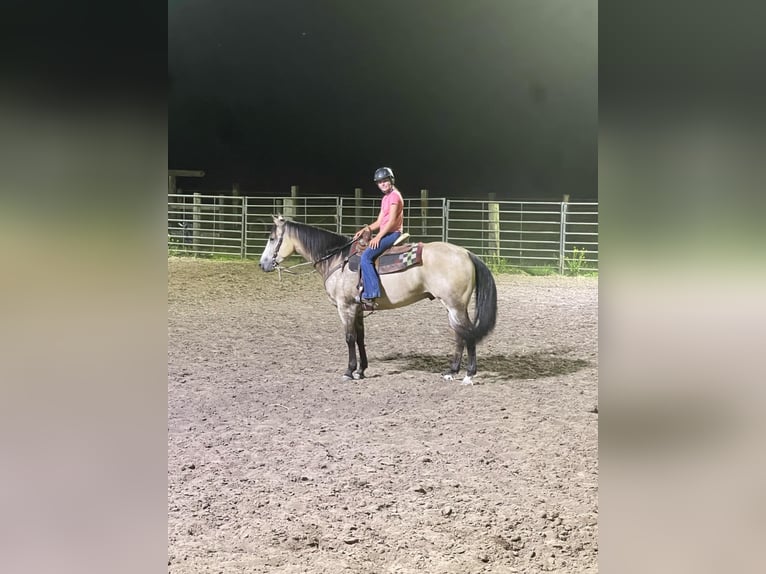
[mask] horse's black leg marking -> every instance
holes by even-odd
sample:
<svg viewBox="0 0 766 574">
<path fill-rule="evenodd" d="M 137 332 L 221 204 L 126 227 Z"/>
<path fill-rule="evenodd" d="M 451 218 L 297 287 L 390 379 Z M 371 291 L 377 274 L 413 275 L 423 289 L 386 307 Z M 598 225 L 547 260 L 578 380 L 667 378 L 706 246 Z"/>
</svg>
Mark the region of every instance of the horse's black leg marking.
<svg viewBox="0 0 766 574">
<path fill-rule="evenodd" d="M 360 362 L 357 372 L 359 380 L 365 377 L 364 372 L 368 366 L 368 362 L 365 345 L 364 322 L 364 318 L 362 310 L 360 306 L 355 318 L 356 342 L 359 352 L 359 358 Z"/>
<path fill-rule="evenodd" d="M 442 374 L 447 375 L 454 375 L 458 373 L 461 365 L 465 342 L 459 335 L 456 335 L 456 349 L 454 354 L 453 359 L 450 365 L 450 369 Z"/>
<path fill-rule="evenodd" d="M 477 373 L 476 343 L 470 343 L 470 341 L 467 345 L 468 361 L 466 377 L 472 377 Z"/>
<path fill-rule="evenodd" d="M 353 373 L 357 366 L 356 349 L 356 336 L 353 322 L 348 330 L 347 328 L 345 337 L 348 348 L 349 355 L 348 360 L 348 367 L 343 376 L 349 379 L 353 378 Z"/>
</svg>

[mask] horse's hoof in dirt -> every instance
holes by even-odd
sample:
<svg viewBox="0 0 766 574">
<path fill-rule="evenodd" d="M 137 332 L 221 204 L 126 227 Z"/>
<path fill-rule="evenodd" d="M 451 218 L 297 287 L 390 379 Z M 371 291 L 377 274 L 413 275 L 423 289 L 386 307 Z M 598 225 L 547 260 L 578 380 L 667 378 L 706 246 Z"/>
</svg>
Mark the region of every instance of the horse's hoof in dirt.
<svg viewBox="0 0 766 574">
<path fill-rule="evenodd" d="M 354 379 L 354 377 L 348 374 L 344 374 L 342 377 L 342 380 L 345 381 L 349 381 Z"/>
<path fill-rule="evenodd" d="M 474 383 L 472 377 L 473 376 L 470 376 L 466 375 L 463 380 L 462 379 L 461 385 L 473 385 Z"/>
<path fill-rule="evenodd" d="M 446 372 L 448 373 L 443 373 L 442 376 L 445 381 L 450 381 L 454 380 L 454 377 L 452 373 L 450 372 Z"/>
<path fill-rule="evenodd" d="M 364 379 L 365 377 L 364 373 L 358 371 L 354 373 L 353 378 L 357 380 Z"/>
</svg>

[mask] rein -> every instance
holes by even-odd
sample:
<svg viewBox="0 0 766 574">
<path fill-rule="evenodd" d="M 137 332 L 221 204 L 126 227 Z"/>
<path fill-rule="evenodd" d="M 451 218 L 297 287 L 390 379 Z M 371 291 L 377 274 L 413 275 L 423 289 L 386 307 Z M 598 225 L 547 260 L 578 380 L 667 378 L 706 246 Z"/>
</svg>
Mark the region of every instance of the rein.
<svg viewBox="0 0 766 574">
<path fill-rule="evenodd" d="M 313 265 L 316 266 L 317 264 L 326 260 L 354 244 L 359 239 L 353 239 L 345 244 L 339 247 L 332 250 L 328 253 L 319 259 L 313 262 Z"/>
<path fill-rule="evenodd" d="M 316 272 L 316 269 L 313 269 L 307 272 L 295 272 L 291 270 L 294 268 L 299 267 L 310 264 L 310 262 L 303 262 L 287 267 L 282 267 L 279 263 L 275 263 L 275 267 L 279 274 L 279 278 L 281 282 L 281 275 L 282 271 L 294 275 L 303 275 L 310 274 Z"/>
</svg>

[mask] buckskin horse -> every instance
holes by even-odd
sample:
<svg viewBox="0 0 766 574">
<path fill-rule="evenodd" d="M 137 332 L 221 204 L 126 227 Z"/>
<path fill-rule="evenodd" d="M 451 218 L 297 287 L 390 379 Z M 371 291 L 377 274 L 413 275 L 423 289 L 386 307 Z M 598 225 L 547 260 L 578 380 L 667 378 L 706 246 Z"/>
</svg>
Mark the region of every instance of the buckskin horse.
<svg viewBox="0 0 766 574">
<path fill-rule="evenodd" d="M 468 362 L 463 384 L 473 384 L 473 378 L 477 372 L 476 345 L 495 328 L 497 308 L 497 294 L 495 281 L 489 269 L 476 255 L 461 247 L 445 242 L 418 243 L 418 264 L 397 272 L 380 275 L 381 296 L 377 301 L 379 310 L 393 309 L 409 305 L 423 299 L 437 299 L 447 308 L 449 324 L 456 336 L 456 349 L 448 370 L 442 374 L 445 379 L 452 380 L 460 369 L 464 349 L 467 349 Z M 345 236 L 319 228 L 285 219 L 282 215 L 274 216 L 270 234 L 259 263 L 263 271 L 270 272 L 281 268 L 280 263 L 295 252 L 312 264 L 321 275 L 328 295 L 336 306 L 345 330 L 345 339 L 348 346 L 348 364 L 343 379 L 364 378 L 368 363 L 364 339 L 364 309 L 353 300 L 358 291 L 359 273 L 350 269 L 349 261 L 354 241 Z M 469 317 L 468 308 L 474 291 L 476 295 L 475 316 L 473 320 Z M 359 351 L 359 363 L 357 363 L 356 346 Z M 378 264 L 386 255 L 387 251 L 378 260 Z"/>
</svg>

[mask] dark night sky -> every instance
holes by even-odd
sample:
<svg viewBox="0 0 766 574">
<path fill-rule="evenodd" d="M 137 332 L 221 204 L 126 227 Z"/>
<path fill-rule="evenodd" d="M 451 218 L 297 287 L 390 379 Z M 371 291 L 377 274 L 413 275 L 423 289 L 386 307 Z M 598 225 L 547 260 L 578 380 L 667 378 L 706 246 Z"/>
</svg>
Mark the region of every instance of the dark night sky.
<svg viewBox="0 0 766 574">
<path fill-rule="evenodd" d="M 169 168 L 206 170 L 205 179 L 179 181 L 180 187 L 229 188 L 236 180 L 244 191 L 284 195 L 294 183 L 305 193 L 348 194 L 357 186 L 374 193 L 371 175 L 381 164 L 393 167 L 402 193 L 414 196 L 419 188 L 428 188 L 434 196 L 469 197 L 495 192 L 498 198 L 558 198 L 569 192 L 573 200 L 597 197 L 597 2 L 593 0 L 499 0 L 495 1 L 439 0 L 257 0 L 170 0 L 169 5 Z"/>
</svg>

